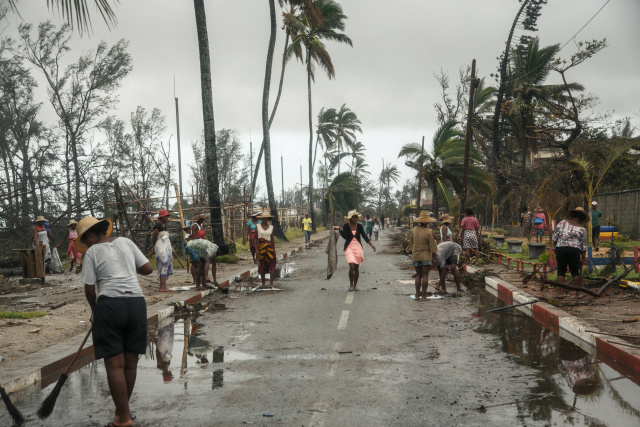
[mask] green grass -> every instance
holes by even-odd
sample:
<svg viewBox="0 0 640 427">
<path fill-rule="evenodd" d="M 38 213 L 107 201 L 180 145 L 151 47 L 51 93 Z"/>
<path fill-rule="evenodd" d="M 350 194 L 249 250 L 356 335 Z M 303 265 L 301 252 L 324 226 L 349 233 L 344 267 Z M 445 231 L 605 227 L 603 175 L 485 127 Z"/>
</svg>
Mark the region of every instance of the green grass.
<svg viewBox="0 0 640 427">
<path fill-rule="evenodd" d="M 44 312 L 12 312 L 0 311 L 0 319 L 29 319 L 38 317 L 42 317 L 48 314 Z"/>
<path fill-rule="evenodd" d="M 238 263 L 240 259 L 235 255 L 230 254 L 228 255 L 221 255 L 216 258 L 216 262 L 221 263 L 236 264 Z"/>
<path fill-rule="evenodd" d="M 289 241 L 294 239 L 304 237 L 304 232 L 302 228 L 296 228 L 292 227 L 290 230 L 285 232 L 285 235 Z M 237 253 L 247 253 L 250 251 L 249 240 L 243 246 L 241 237 L 235 241 L 236 245 L 236 249 Z M 317 232 L 325 231 L 327 227 L 317 227 Z M 277 246 L 284 242 L 277 238 L 275 240 L 276 246 Z"/>
</svg>

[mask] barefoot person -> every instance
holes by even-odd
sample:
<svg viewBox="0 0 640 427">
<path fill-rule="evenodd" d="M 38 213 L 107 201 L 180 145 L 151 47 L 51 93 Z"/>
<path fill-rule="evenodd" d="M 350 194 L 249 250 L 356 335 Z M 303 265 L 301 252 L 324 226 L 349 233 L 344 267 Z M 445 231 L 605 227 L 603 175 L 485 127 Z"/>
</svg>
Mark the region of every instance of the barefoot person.
<svg viewBox="0 0 640 427">
<path fill-rule="evenodd" d="M 458 259 L 459 256 L 462 252 L 462 247 L 453 241 L 441 242 L 437 247 L 436 260 L 440 279 L 438 288 L 436 287 L 439 291 L 446 292 L 446 285 L 445 283 L 448 269 L 450 269 L 453 273 L 457 291 L 459 294 L 461 291 L 460 274 L 457 267 Z"/>
<path fill-rule="evenodd" d="M 70 263 L 70 267 L 69 272 L 71 272 L 75 264 L 76 270 L 76 274 L 80 273 L 81 267 L 81 260 L 82 254 L 78 252 L 75 246 L 75 242 L 77 238 L 77 230 L 76 232 L 77 222 L 72 218 L 67 225 L 68 229 L 68 233 L 64 236 L 66 237 L 55 247 L 57 248 L 68 239 L 69 240 L 69 244 L 67 252 L 67 258 Z"/>
<path fill-rule="evenodd" d="M 256 259 L 257 250 L 256 241 L 257 231 L 256 227 L 262 222 L 256 218 L 260 212 L 253 212 L 247 224 L 248 232 L 249 239 L 250 249 L 254 263 L 257 263 L 257 257 Z"/>
<path fill-rule="evenodd" d="M 76 248 L 79 252 L 86 252 L 81 280 L 85 285 L 85 295 L 93 313 L 92 333 L 95 359 L 104 359 L 110 393 L 116 408 L 115 416 L 108 426 L 133 426 L 129 403 L 135 385 L 139 355 L 145 354 L 147 343 L 147 320 L 145 299 L 136 274 L 146 275 L 151 274 L 153 270 L 148 260 L 130 239 L 119 237 L 110 237 L 112 230 L 112 220 L 98 220 L 92 217 L 87 217 L 78 222 Z"/>
<path fill-rule="evenodd" d="M 159 291 L 162 292 L 171 292 L 166 283 L 168 276 L 173 275 L 173 254 L 168 232 L 166 226 L 170 215 L 167 210 L 161 209 L 158 214 L 158 223 L 153 227 L 152 246 L 151 254 L 155 253 L 156 263 L 160 284 Z"/>
<path fill-rule="evenodd" d="M 359 265 L 364 261 L 363 250 L 363 246 L 361 242 L 361 237 L 370 245 L 375 253 L 376 249 L 365 232 L 364 227 L 357 222 L 361 219 L 361 215 L 354 209 L 344 218 L 347 223 L 341 228 L 334 225 L 334 230 L 340 230 L 340 234 L 345 240 L 344 251 L 346 260 L 349 265 L 349 274 L 350 284 L 349 291 L 358 291 L 357 284 L 359 277 Z"/>
<path fill-rule="evenodd" d="M 194 268 L 195 274 L 200 280 L 196 280 L 196 289 L 208 288 L 212 290 L 212 287 L 206 284 L 209 282 L 208 270 L 210 265 L 213 279 L 212 285 L 219 286 L 216 275 L 217 273 L 217 266 L 216 261 L 218 255 L 223 255 L 229 252 L 228 246 L 224 245 L 220 247 L 214 243 L 204 239 L 197 239 L 191 240 L 186 244 L 186 249 Z"/>
<path fill-rule="evenodd" d="M 260 220 L 260 224 L 256 227 L 255 244 L 257 249 L 258 267 L 258 272 L 261 277 L 263 288 L 266 280 L 266 274 L 268 271 L 270 275 L 269 282 L 269 288 L 273 288 L 273 282 L 275 274 L 276 264 L 276 259 L 275 246 L 273 232 L 273 225 L 269 224 L 273 216 L 264 212 L 256 218 Z"/>
<path fill-rule="evenodd" d="M 566 215 L 567 219 L 560 221 L 554 232 L 552 239 L 555 248 L 555 252 L 558 269 L 557 272 L 557 281 L 564 284 L 567 267 L 568 267 L 572 276 L 574 286 L 582 287 L 580 272 L 583 264 L 586 260 L 587 242 L 588 231 L 582 225 L 589 222 L 589 217 L 582 207 L 578 207 L 568 211 Z"/>
<path fill-rule="evenodd" d="M 478 264 L 479 252 L 479 243 L 480 239 L 479 230 L 480 225 L 477 219 L 473 216 L 474 214 L 473 210 L 469 208 L 465 208 L 464 212 L 466 217 L 462 220 L 458 236 L 458 240 L 463 239 L 463 249 L 465 250 L 466 258 L 466 262 L 470 264 L 471 258 L 471 249 L 474 249 L 476 258 L 474 264 Z"/>
<path fill-rule="evenodd" d="M 417 301 L 426 301 L 428 282 L 428 277 L 431 267 L 435 264 L 437 248 L 434 233 L 427 225 L 437 221 L 430 216 L 427 211 L 421 211 L 420 216 L 413 221 L 419 224 L 413 228 L 410 239 L 409 247 L 412 254 L 412 263 L 416 273 L 415 284 L 416 292 L 415 296 Z"/>
</svg>

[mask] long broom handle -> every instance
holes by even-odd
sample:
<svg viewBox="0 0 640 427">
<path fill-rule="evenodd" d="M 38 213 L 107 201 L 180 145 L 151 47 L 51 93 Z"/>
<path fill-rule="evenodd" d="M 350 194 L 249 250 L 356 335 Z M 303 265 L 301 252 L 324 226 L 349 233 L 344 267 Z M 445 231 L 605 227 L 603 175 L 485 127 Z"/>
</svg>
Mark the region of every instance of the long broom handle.
<svg viewBox="0 0 640 427">
<path fill-rule="evenodd" d="M 68 375 L 79 356 L 88 338 L 92 331 L 92 326 L 91 326 L 87 333 L 78 350 L 74 356 L 71 362 L 68 366 L 64 374 L 64 375 L 68 376 Z"/>
</svg>

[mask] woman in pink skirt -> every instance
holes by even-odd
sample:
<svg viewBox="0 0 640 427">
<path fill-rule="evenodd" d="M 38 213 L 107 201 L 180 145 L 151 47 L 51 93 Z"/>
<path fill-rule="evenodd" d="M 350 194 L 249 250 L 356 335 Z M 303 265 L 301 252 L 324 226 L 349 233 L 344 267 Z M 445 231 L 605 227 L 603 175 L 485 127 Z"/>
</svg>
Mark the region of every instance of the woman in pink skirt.
<svg viewBox="0 0 640 427">
<path fill-rule="evenodd" d="M 361 241 L 361 237 L 370 245 L 375 253 L 376 249 L 365 232 L 364 227 L 357 222 L 362 218 L 356 210 L 351 210 L 345 218 L 346 223 L 341 230 L 339 226 L 334 226 L 334 230 L 339 230 L 341 235 L 345 240 L 344 251 L 346 260 L 349 265 L 349 274 L 350 284 L 349 291 L 358 291 L 357 284 L 359 276 L 359 265 L 364 260 L 363 251 L 363 247 Z"/>
</svg>

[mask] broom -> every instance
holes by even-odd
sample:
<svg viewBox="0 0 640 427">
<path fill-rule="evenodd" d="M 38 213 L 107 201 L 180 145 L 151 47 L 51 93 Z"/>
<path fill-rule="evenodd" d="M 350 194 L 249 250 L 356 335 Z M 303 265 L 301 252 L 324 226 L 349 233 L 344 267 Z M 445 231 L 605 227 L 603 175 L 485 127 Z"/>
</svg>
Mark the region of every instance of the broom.
<svg viewBox="0 0 640 427">
<path fill-rule="evenodd" d="M 21 425 L 24 423 L 25 419 L 21 412 L 14 406 L 4 388 L 0 386 L 0 393 L 2 398 L 9 413 L 13 420 L 15 425 Z"/>
<path fill-rule="evenodd" d="M 88 338 L 92 331 L 92 326 L 87 333 L 78 350 L 66 370 L 61 376 L 53 389 L 40 406 L 37 412 L 37 414 L 40 419 L 44 419 L 50 416 L 53 411 L 57 399 L 63 386 L 67 379 L 68 375 L 81 352 Z"/>
</svg>

